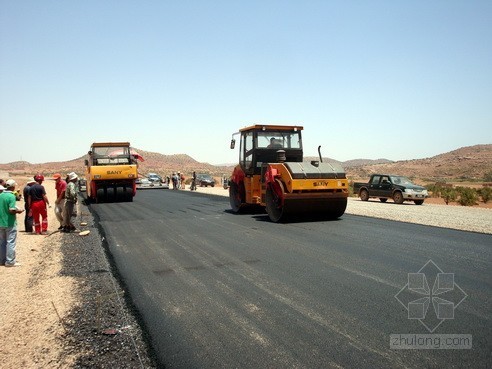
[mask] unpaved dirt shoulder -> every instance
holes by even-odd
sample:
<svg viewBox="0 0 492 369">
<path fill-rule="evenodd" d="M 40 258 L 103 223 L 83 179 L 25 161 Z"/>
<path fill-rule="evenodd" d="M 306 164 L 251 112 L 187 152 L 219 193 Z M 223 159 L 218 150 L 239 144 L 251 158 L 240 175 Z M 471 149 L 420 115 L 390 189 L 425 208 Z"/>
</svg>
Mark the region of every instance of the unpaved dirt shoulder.
<svg viewBox="0 0 492 369">
<path fill-rule="evenodd" d="M 10 368 L 151 368 L 155 367 L 138 323 L 131 308 L 126 299 L 125 292 L 115 278 L 101 243 L 101 237 L 86 207 L 80 203 L 75 224 L 80 229 L 87 229 L 92 232 L 86 237 L 73 233 L 65 234 L 57 232 L 58 224 L 52 209 L 48 209 L 49 236 L 41 236 L 24 233 L 23 214 L 18 216 L 17 260 L 23 265 L 16 268 L 0 267 L 0 279 L 2 283 L 0 306 L 0 347 L 1 367 Z M 54 182 L 49 180 L 44 183 L 51 204 L 55 199 Z M 27 178 L 14 178 L 22 189 Z M 82 221 L 87 222 L 87 226 L 79 226 Z M 18 205 L 23 206 L 22 200 Z"/>
<path fill-rule="evenodd" d="M 2 367 L 9 368 L 25 367 L 25 368 L 65 366 L 69 368 L 74 358 L 62 355 L 63 348 L 58 339 L 65 333 L 58 316 L 63 317 L 77 302 L 77 298 L 73 293 L 76 289 L 76 280 L 69 276 L 60 275 L 63 256 L 60 251 L 61 243 L 60 235 L 43 236 L 24 233 L 24 214 L 19 214 L 17 218 L 18 224 L 18 233 L 16 253 L 17 259 L 22 265 L 15 268 L 0 267 L 0 279 L 2 283 L 2 297 L 0 301 L 0 357 L 2 357 Z M 58 226 L 54 213 L 49 209 L 48 217 L 49 225 L 49 232 L 54 232 Z M 54 191 L 49 184 L 46 188 L 50 199 L 54 202 Z M 18 188 L 24 188 L 25 178 L 15 178 L 18 183 Z M 23 207 L 22 199 L 17 206 Z"/>
<path fill-rule="evenodd" d="M 2 357 L 2 367 L 9 368 L 17 368 L 54 367 L 58 365 L 69 368 L 75 358 L 63 355 L 63 348 L 59 340 L 65 333 L 58 317 L 65 316 L 77 300 L 72 292 L 76 290 L 76 282 L 72 277 L 59 275 L 60 270 L 61 256 L 59 252 L 59 241 L 55 237 L 51 239 L 40 236 L 21 234 L 18 240 L 18 258 L 23 266 L 16 268 L 0 267 L 0 280 L 2 280 L 2 298 L 0 302 L 0 339 L 2 343 L 0 347 L 0 357 Z"/>
</svg>

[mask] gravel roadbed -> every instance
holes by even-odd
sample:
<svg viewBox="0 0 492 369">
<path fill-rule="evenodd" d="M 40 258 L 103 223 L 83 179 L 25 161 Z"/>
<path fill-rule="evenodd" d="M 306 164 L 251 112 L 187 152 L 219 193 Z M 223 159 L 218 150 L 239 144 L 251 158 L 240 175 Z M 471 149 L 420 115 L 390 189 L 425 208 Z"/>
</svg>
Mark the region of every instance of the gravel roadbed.
<svg viewBox="0 0 492 369">
<path fill-rule="evenodd" d="M 354 215 L 366 216 L 404 222 L 426 225 L 469 231 L 492 234 L 492 210 L 488 209 L 459 206 L 454 206 L 430 204 L 416 205 L 412 203 L 404 203 L 400 205 L 392 202 L 383 203 L 378 200 L 362 201 L 357 198 L 349 198 L 346 213 Z"/>
<path fill-rule="evenodd" d="M 76 369 L 94 368 L 121 369 L 152 369 L 157 367 L 148 344 L 150 339 L 142 329 L 138 315 L 124 286 L 121 282 L 104 240 L 104 236 L 86 205 L 80 204 L 77 224 L 82 220 L 89 224 L 82 229 L 91 231 L 89 235 L 83 237 L 75 233 L 61 233 L 56 236 L 62 244 L 61 249 L 63 256 L 61 274 L 75 278 L 78 285 L 76 292 L 79 301 L 64 319 L 65 334 L 61 339 L 65 354 L 74 355 L 77 359 L 71 368 Z"/>
<path fill-rule="evenodd" d="M 492 209 L 476 208 L 472 207 L 430 204 L 425 203 L 421 205 L 416 205 L 412 202 L 406 202 L 400 205 L 392 202 L 382 203 L 377 199 L 362 202 L 359 198 L 349 197 L 346 212 L 348 214 L 371 217 L 418 224 L 475 232 L 492 234 Z M 228 197 L 228 191 L 220 187 L 198 187 L 197 192 L 206 193 Z"/>
</svg>

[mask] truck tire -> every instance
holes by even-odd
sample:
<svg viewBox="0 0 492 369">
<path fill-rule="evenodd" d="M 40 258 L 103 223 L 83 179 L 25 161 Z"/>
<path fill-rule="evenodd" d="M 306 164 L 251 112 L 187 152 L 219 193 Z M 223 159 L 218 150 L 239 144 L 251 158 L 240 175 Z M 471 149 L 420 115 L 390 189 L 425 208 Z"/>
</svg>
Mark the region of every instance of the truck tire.
<svg viewBox="0 0 492 369">
<path fill-rule="evenodd" d="M 414 203 L 417 205 L 422 205 L 424 202 L 424 200 L 414 200 Z"/>
<path fill-rule="evenodd" d="M 368 191 L 366 189 L 362 189 L 359 194 L 361 200 L 364 201 L 368 201 L 369 197 Z"/>
<path fill-rule="evenodd" d="M 379 200 L 383 203 L 387 202 L 387 198 L 379 198 Z"/>
<path fill-rule="evenodd" d="M 396 204 L 401 204 L 405 201 L 404 200 L 402 193 L 399 191 L 395 191 L 393 194 L 393 199 Z"/>
</svg>

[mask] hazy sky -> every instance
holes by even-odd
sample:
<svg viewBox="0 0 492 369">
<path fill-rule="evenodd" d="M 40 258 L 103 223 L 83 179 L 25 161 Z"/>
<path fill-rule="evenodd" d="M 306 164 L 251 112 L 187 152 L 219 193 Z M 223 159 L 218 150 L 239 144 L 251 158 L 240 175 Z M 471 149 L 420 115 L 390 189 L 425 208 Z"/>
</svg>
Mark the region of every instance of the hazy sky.
<svg viewBox="0 0 492 369">
<path fill-rule="evenodd" d="M 340 160 L 363 158 L 386 158 L 396 160 L 428 157 L 464 146 L 492 142 L 492 0 L 355 1 L 305 0 L 294 1 L 184 0 L 113 0 L 48 1 L 0 0 L 0 163 L 24 160 L 34 163 L 71 160 L 85 154 L 93 141 L 130 141 L 133 147 L 164 154 L 186 153 L 199 161 L 216 164 L 237 162 L 238 152 L 228 149 L 231 135 L 242 127 L 257 123 L 302 124 L 305 154 L 316 155 L 317 146 L 322 145 L 322 154 Z"/>
</svg>

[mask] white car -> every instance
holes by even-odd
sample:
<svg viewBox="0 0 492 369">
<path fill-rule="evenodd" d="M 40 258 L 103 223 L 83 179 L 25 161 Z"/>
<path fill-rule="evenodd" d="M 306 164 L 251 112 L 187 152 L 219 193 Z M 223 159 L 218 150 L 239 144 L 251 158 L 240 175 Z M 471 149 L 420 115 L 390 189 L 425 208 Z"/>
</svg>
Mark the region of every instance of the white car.
<svg viewBox="0 0 492 369">
<path fill-rule="evenodd" d="M 136 186 L 137 184 L 137 188 L 144 188 L 153 187 L 154 185 L 154 183 L 148 179 L 146 178 L 142 178 L 138 180 L 137 179 Z"/>
<path fill-rule="evenodd" d="M 164 181 L 163 180 L 162 177 L 155 173 L 149 173 L 146 178 L 152 182 L 159 184 Z"/>
</svg>

